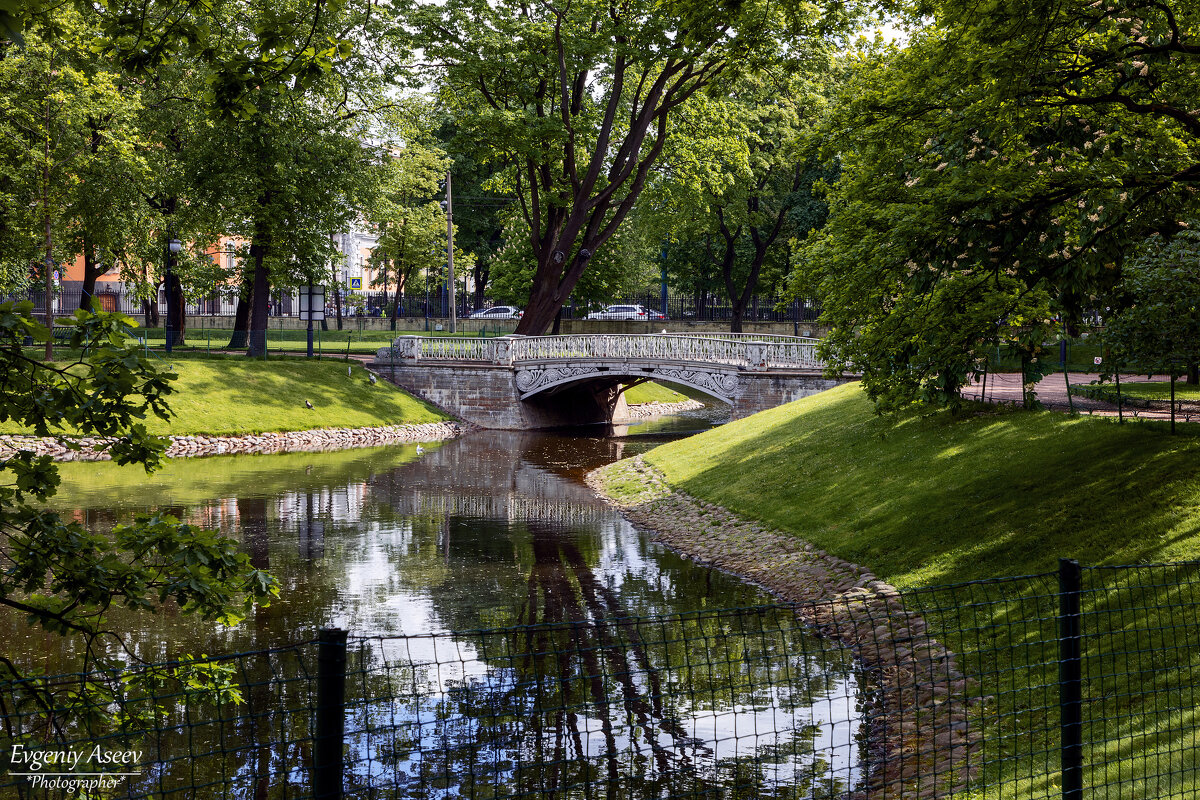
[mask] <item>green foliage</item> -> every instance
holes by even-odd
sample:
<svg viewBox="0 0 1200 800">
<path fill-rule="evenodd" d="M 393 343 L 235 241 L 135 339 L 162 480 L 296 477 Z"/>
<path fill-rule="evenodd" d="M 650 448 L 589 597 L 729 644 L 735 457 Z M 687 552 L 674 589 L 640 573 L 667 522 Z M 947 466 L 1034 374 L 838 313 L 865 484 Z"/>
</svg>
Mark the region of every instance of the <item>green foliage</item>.
<svg viewBox="0 0 1200 800">
<path fill-rule="evenodd" d="M 664 471 L 673 486 L 786 532 L 869 569 L 898 586 L 925 586 L 1052 570 L 1058 556 L 1076 558 L 1087 564 L 1123 564 L 1195 559 L 1200 552 L 1200 515 L 1192 463 L 1200 446 L 1196 436 L 1170 436 L 1165 425 L 1071 416 L 1051 412 L 993 411 L 971 414 L 911 410 L 879 417 L 855 383 L 736 421 L 706 433 L 655 448 L 645 458 Z"/>
<path fill-rule="evenodd" d="M 1166 242 L 1159 236 L 1151 237 L 1137 257 L 1126 268 L 1116 301 L 1120 310 L 1107 320 L 1103 340 L 1110 348 L 1115 363 L 1119 365 L 1137 364 L 1141 370 L 1181 375 L 1188 365 L 1200 364 L 1200 233 L 1185 229 Z"/>
<path fill-rule="evenodd" d="M 24 48 L 9 48 L 0 60 L 0 202 L 4 220 L 0 227 L 0 259 L 14 276 L 29 272 L 30 264 L 42 264 L 48 253 L 56 264 L 71 260 L 86 249 L 116 251 L 146 223 L 137 211 L 145 206 L 136 189 L 149 179 L 149 166 L 144 156 L 144 136 L 135 123 L 141 104 L 138 92 L 128 85 L 120 71 L 96 61 L 89 47 L 95 32 L 77 15 L 64 10 L 58 16 L 59 25 L 52 36 L 42 26 L 28 31 Z"/>
<path fill-rule="evenodd" d="M 410 19 L 429 62 L 437 64 L 443 101 L 463 130 L 492 147 L 492 160 L 505 168 L 510 190 L 520 201 L 521 218 L 535 274 L 519 333 L 542 333 L 631 211 L 664 147 L 669 122 L 679 107 L 719 77 L 761 68 L 806 49 L 831 31 L 841 30 L 856 6 L 838 3 L 824 7 L 789 3 L 781 7 L 756 0 L 734 4 L 662 3 L 644 0 L 618 5 L 595 1 L 531 4 L 515 1 L 454 0 L 420 6 Z"/>
<path fill-rule="evenodd" d="M 583 273 L 570 294 L 572 301 L 587 306 L 603 306 L 619 294 L 650 279 L 657 269 L 654 259 L 655 250 L 646 240 L 646 231 L 635 226 L 624 226 L 616 231 L 605 247 L 592 257 L 589 269 Z M 502 244 L 491 258 L 489 297 L 519 307 L 528 301 L 530 288 L 536 280 L 537 264 L 525 224 L 514 211 L 510 211 L 502 235 Z"/>
<path fill-rule="evenodd" d="M 787 75 L 742 76 L 722 97 L 697 97 L 680 109 L 680 117 L 664 152 L 664 179 L 655 188 L 655 210 L 644 214 L 666 242 L 666 263 L 677 287 L 692 291 L 720 291 L 730 298 L 733 307 L 732 330 L 740 331 L 743 311 L 762 283 L 779 287 L 789 267 L 790 243 L 823 224 L 827 208 L 813 193 L 814 184 L 832 178 L 831 169 L 816 162 L 812 128 L 824 110 L 831 57 L 817 47 L 789 67 Z"/>
<path fill-rule="evenodd" d="M 5 566 L 0 575 L 0 604 L 24 613 L 29 623 L 59 634 L 80 636 L 85 661 L 107 663 L 110 641 L 121 637 L 105 628 L 105 613 L 115 605 L 154 613 L 168 604 L 204 618 L 233 623 L 257 603 L 265 603 L 278 592 L 274 578 L 252 567 L 236 541 L 180 523 L 166 514 L 140 518 L 133 524 L 118 527 L 111 536 L 92 532 L 79 522 L 66 520 L 44 506 L 59 486 L 58 471 L 51 458 L 20 449 L 0 459 L 0 525 Z M 24 355 L 22 339 L 45 340 L 49 331 L 28 319 L 29 305 L 0 304 L 0 367 L 6 378 L 0 394 L 0 422 L 10 422 L 44 436 L 55 436 L 69 448 L 79 449 L 78 436 L 96 436 L 116 464 L 139 465 L 150 471 L 159 465 L 165 442 L 147 432 L 146 418 L 167 419 L 171 374 L 160 371 L 127 344 L 129 320 L 119 315 L 78 312 L 72 322 L 72 345 L 84 354 L 71 363 L 42 363 Z M 18 673 L 11 657 L 0 660 L 11 676 Z"/>
<path fill-rule="evenodd" d="M 1051 313 L 1071 326 L 1118 282 L 1123 261 L 1153 230 L 1169 234 L 1197 207 L 1193 181 L 1200 161 L 1200 119 L 1195 108 L 1200 60 L 1194 41 L 1198 9 L 1194 3 L 1174 2 L 1136 6 L 1084 2 L 1001 2 L 976 5 L 940 0 L 912 10 L 925 19 L 903 48 L 883 45 L 851 56 L 855 72 L 829 122 L 829 154 L 842 162 L 841 178 L 830 189 L 830 224 L 811 240 L 801 260 L 799 285 L 817 295 L 842 336 L 830 342 L 826 353 L 840 363 L 861 363 L 869 392 L 916 400 L 926 382 L 952 383 L 966 373 L 960 354 L 997 337 L 986 321 L 1029 312 L 1025 300 L 1030 293 L 1045 293 Z M 959 315 L 943 288 L 984 315 Z M 852 330 L 873 330 L 873 341 L 855 339 Z M 908 315 L 900 325 L 888 318 Z"/>
</svg>

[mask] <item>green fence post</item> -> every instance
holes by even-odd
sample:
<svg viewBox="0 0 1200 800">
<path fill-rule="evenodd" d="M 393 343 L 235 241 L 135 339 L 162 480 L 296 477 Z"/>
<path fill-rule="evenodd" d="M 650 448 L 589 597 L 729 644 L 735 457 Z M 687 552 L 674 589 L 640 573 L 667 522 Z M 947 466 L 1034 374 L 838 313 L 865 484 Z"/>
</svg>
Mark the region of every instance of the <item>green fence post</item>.
<svg viewBox="0 0 1200 800">
<path fill-rule="evenodd" d="M 318 634 L 316 727 L 314 732 L 313 765 L 313 783 L 314 797 L 318 800 L 340 800 L 343 796 L 346 662 L 347 631 L 335 628 L 321 629 Z"/>
<path fill-rule="evenodd" d="M 1083 800 L 1082 692 L 1081 647 L 1081 606 L 1080 602 L 1082 570 L 1078 562 L 1071 559 L 1059 559 L 1059 686 L 1061 747 L 1060 751 L 1062 795 L 1063 800 Z"/>
</svg>

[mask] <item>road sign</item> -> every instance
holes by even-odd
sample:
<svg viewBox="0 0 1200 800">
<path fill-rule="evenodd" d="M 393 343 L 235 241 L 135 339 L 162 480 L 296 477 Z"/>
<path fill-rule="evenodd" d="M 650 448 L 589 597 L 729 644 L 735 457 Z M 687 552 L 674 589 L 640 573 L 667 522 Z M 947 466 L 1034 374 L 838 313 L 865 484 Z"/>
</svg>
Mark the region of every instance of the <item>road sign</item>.
<svg viewBox="0 0 1200 800">
<path fill-rule="evenodd" d="M 299 320 L 323 321 L 325 317 L 325 286 L 300 286 L 299 291 Z"/>
<path fill-rule="evenodd" d="M 353 290 L 362 290 L 362 277 L 357 278 L 350 278 L 350 288 Z"/>
</svg>

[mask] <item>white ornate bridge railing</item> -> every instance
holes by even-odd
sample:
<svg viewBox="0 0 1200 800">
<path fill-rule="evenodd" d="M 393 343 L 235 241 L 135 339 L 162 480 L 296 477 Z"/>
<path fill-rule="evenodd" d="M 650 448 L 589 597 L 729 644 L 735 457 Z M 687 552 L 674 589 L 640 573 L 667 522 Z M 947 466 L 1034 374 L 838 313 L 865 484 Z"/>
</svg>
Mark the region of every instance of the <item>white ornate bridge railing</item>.
<svg viewBox="0 0 1200 800">
<path fill-rule="evenodd" d="M 742 334 L 694 335 L 674 334 L 576 335 L 529 337 L 502 337 L 491 339 L 440 337 L 399 337 L 390 347 L 379 350 L 377 357 L 390 360 L 411 361 L 468 361 L 507 365 L 561 361 L 610 360 L 720 364 L 760 371 L 774 367 L 796 369 L 824 369 L 824 364 L 816 355 L 816 339 L 778 336 L 764 337 Z"/>
</svg>

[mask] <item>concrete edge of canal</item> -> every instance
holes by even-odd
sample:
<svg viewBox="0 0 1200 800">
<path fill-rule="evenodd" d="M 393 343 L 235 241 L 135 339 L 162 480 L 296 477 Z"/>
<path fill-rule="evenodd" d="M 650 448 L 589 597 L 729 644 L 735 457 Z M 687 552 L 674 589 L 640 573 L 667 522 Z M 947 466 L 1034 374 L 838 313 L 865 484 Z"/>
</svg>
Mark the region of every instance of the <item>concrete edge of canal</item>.
<svg viewBox="0 0 1200 800">
<path fill-rule="evenodd" d="M 669 486 L 663 474 L 637 456 L 596 469 L 586 476 L 587 485 L 654 540 L 703 565 L 712 566 L 761 587 L 782 600 L 798 604 L 797 613 L 818 635 L 846 646 L 869 677 L 870 725 L 866 752 L 866 778 L 852 798 L 896 797 L 941 798 L 964 790 L 968 782 L 978 777 L 981 742 L 978 707 L 989 699 L 970 696 L 971 681 L 958 670 L 955 656 L 927 632 L 924 619 L 905 611 L 901 592 L 860 566 L 820 551 L 806 542 L 741 517 L 720 506 L 690 496 Z"/>
</svg>

